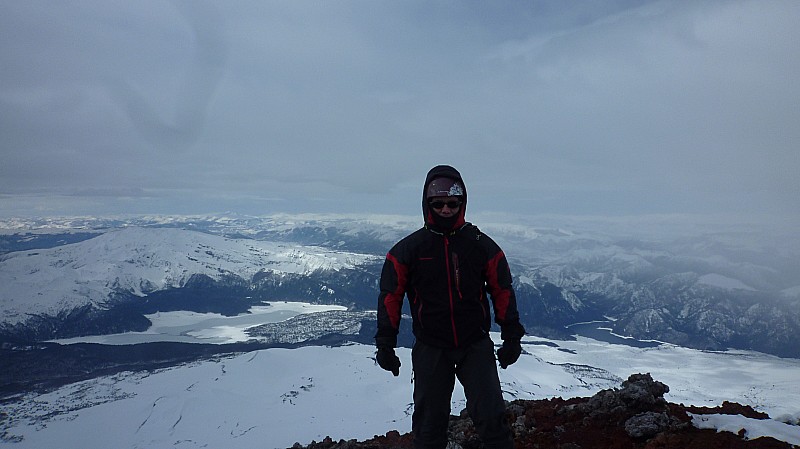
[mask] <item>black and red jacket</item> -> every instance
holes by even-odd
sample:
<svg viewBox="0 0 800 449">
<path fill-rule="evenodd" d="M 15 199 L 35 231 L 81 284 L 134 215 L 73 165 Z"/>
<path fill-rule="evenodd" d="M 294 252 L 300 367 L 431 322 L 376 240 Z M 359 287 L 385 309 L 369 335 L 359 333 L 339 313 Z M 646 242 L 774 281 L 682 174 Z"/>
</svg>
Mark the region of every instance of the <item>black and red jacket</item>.
<svg viewBox="0 0 800 449">
<path fill-rule="evenodd" d="M 377 347 L 395 347 L 404 297 L 408 297 L 412 316 L 413 332 L 417 339 L 427 344 L 443 348 L 464 347 L 488 335 L 491 325 L 490 305 L 496 322 L 501 326 L 501 339 L 521 339 L 525 331 L 519 320 L 509 267 L 503 252 L 496 243 L 463 218 L 466 205 L 466 194 L 458 216 L 444 227 L 434 220 L 433 212 L 428 209 L 423 192 L 423 209 L 427 225 L 399 241 L 388 253 L 382 270 L 378 303 L 378 329 L 375 337 Z M 430 171 L 424 187 L 435 177 L 444 176 L 463 181 L 456 170 L 448 166 L 439 166 Z"/>
</svg>

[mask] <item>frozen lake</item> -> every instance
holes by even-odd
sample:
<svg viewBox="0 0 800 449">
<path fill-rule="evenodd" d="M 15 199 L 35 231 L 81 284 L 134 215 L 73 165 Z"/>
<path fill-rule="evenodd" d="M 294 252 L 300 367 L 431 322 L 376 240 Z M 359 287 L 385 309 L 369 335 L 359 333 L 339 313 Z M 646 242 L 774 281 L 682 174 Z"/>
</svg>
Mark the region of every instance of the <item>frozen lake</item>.
<svg viewBox="0 0 800 449">
<path fill-rule="evenodd" d="M 248 313 L 230 317 L 212 313 L 200 313 L 184 311 L 162 312 L 146 316 L 154 324 L 145 332 L 130 332 L 97 336 L 90 336 L 56 340 L 53 341 L 61 344 L 84 343 L 96 343 L 110 345 L 124 345 L 154 342 L 171 342 L 219 344 L 241 342 L 249 340 L 246 329 L 263 324 L 280 322 L 301 314 L 333 310 L 346 310 L 344 306 L 326 305 L 318 305 L 296 302 L 270 302 L 269 305 L 257 306 L 250 309 Z"/>
</svg>

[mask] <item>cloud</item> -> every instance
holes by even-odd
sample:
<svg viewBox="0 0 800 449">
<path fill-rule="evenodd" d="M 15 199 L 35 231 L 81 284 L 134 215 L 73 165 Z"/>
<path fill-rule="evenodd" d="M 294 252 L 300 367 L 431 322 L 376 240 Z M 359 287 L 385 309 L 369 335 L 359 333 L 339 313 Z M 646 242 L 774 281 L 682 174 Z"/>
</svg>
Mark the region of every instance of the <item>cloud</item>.
<svg viewBox="0 0 800 449">
<path fill-rule="evenodd" d="M 793 84 L 800 62 L 796 47 L 800 6 L 795 1 L 738 1 L 627 1 L 579 4 L 550 1 L 532 3 L 326 2 L 84 2 L 76 6 L 24 2 L 4 4 L 0 20 L 0 126 L 4 164 L 0 168 L 0 213 L 9 214 L 8 195 L 44 196 L 83 191 L 159 192 L 158 197 L 126 202 L 131 209 L 264 210 L 362 210 L 416 213 L 424 173 L 435 164 L 450 163 L 461 169 L 470 187 L 472 210 L 495 209 L 534 213 L 616 214 L 706 212 L 800 217 L 795 198 L 800 194 L 797 117 L 800 92 Z"/>
<path fill-rule="evenodd" d="M 107 87 L 111 96 L 126 113 L 131 122 L 148 143 L 162 150 L 173 151 L 182 151 L 195 144 L 204 128 L 209 105 L 224 70 L 227 58 L 227 43 L 224 34 L 224 25 L 218 10 L 212 3 L 179 1 L 175 3 L 191 29 L 191 55 L 175 93 L 173 120 L 167 121 L 160 117 L 148 100 L 125 79 L 117 76 L 109 77 Z"/>
</svg>

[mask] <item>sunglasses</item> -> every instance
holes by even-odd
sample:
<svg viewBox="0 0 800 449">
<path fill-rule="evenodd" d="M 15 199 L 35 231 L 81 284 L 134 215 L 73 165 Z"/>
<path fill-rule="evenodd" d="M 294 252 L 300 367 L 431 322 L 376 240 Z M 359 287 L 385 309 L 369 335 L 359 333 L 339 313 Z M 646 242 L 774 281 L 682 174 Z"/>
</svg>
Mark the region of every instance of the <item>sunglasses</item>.
<svg viewBox="0 0 800 449">
<path fill-rule="evenodd" d="M 442 209 L 446 205 L 448 208 L 453 209 L 457 208 L 461 206 L 462 202 L 458 200 L 442 201 L 431 201 L 429 204 L 432 208 L 437 209 Z"/>
</svg>

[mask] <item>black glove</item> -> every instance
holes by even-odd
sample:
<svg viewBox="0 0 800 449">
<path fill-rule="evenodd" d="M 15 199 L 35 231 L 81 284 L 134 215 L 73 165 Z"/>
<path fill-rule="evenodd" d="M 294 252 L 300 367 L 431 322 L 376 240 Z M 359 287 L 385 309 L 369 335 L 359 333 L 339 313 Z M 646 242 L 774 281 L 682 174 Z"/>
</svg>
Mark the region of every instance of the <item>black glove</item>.
<svg viewBox="0 0 800 449">
<path fill-rule="evenodd" d="M 504 369 L 518 360 L 522 350 L 520 340 L 504 340 L 502 347 L 497 350 L 497 357 L 501 367 Z"/>
<path fill-rule="evenodd" d="M 379 347 L 376 356 L 376 360 L 379 366 L 385 370 L 390 371 L 396 376 L 399 376 L 399 370 L 401 363 L 395 353 L 394 348 L 388 347 Z"/>
</svg>

